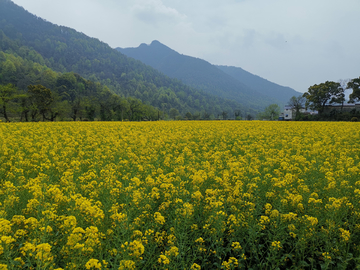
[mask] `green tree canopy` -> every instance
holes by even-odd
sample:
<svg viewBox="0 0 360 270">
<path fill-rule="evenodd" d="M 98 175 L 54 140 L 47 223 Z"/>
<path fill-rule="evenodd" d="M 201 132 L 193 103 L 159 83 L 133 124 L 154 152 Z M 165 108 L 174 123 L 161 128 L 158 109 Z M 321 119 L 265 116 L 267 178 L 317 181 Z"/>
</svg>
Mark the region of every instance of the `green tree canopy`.
<svg viewBox="0 0 360 270">
<path fill-rule="evenodd" d="M 344 89 L 342 88 L 340 83 L 335 82 L 331 81 L 327 81 L 318 85 L 316 84 L 308 88 L 308 92 L 304 93 L 303 97 L 307 98 L 306 99 L 305 106 L 313 110 L 317 110 L 321 114 L 324 110 L 327 103 L 344 103 L 345 99 Z"/>
<path fill-rule="evenodd" d="M 352 94 L 350 94 L 349 98 L 350 98 L 349 102 L 352 103 L 357 102 L 355 101 L 360 101 L 360 77 L 358 78 L 353 79 L 347 83 L 347 89 L 351 89 L 353 90 Z"/>
<path fill-rule="evenodd" d="M 278 118 L 280 114 L 280 109 L 279 105 L 275 104 L 270 104 L 270 105 L 266 107 L 264 111 L 261 113 L 259 113 L 258 118 L 261 119 L 273 120 L 278 119 Z"/>
<path fill-rule="evenodd" d="M 31 102 L 32 111 L 31 116 L 32 114 L 32 118 L 34 121 L 37 114 L 41 114 L 43 116 L 43 120 L 47 119 L 46 118 L 46 113 L 50 110 L 51 106 L 51 105 L 54 100 L 51 90 L 41 85 L 29 85 L 28 87 L 28 91 Z"/>
<path fill-rule="evenodd" d="M 171 108 L 169 112 L 171 118 L 175 120 L 176 116 L 180 115 L 179 114 L 179 111 L 175 108 Z"/>
<path fill-rule="evenodd" d="M 0 85 L 0 106 L 1 104 L 0 112 L 4 117 L 7 122 L 9 122 L 10 121 L 7 114 L 7 106 L 10 101 L 17 97 L 16 93 L 17 91 L 17 90 L 15 86 L 11 84 L 6 84 L 8 85 Z"/>
</svg>

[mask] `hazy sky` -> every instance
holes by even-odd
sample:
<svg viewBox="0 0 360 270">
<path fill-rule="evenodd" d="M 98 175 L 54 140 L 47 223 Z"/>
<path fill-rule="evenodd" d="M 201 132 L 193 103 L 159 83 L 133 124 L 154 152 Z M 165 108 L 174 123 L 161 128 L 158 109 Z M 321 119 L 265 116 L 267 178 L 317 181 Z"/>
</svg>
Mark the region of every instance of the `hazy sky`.
<svg viewBox="0 0 360 270">
<path fill-rule="evenodd" d="M 203 59 L 213 64 L 235 66 L 240 67 L 252 73 L 279 84 L 291 87 L 300 92 L 306 92 L 308 87 L 328 80 L 337 81 L 341 79 L 356 78 L 360 76 L 360 0 L 191 0 L 54 0 L 12 0 L 17 4 L 24 7 L 28 11 L 53 23 L 70 27 L 107 43 L 112 47 L 136 47 L 143 43 L 149 44 L 153 40 L 157 40 L 180 53 Z"/>
</svg>

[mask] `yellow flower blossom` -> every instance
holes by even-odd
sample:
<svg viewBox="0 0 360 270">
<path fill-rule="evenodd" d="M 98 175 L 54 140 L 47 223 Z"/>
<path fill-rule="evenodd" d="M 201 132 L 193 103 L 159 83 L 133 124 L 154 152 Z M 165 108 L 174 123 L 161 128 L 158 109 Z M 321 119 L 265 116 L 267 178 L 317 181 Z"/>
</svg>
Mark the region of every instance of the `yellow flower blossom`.
<svg viewBox="0 0 360 270">
<path fill-rule="evenodd" d="M 348 261 L 349 265 L 355 265 L 360 252 L 356 236 L 360 231 L 360 204 L 359 123 L 335 122 L 217 121 L 69 122 L 37 123 L 0 123 L 0 253 L 3 258 L 1 268 L 24 268 L 59 269 L 57 264 L 67 269 L 105 269 L 109 267 L 123 269 L 139 269 L 143 267 L 198 269 L 212 267 L 211 263 L 216 261 L 222 269 L 257 268 L 256 257 L 265 258 L 268 251 L 272 258 L 266 262 L 269 268 L 284 267 L 301 263 L 299 256 L 292 256 L 297 250 L 307 258 L 312 258 L 315 269 L 332 261 L 334 269 L 339 262 Z M 258 236 L 259 244 L 269 248 L 251 249 Z M 198 97 L 188 96 L 196 102 L 202 102 Z M 283 256 L 289 258 L 285 263 L 278 260 Z M 86 103 L 79 114 L 86 114 Z M 83 87 L 91 89 L 98 86 L 90 84 Z M 114 106 L 111 116 L 119 113 Z M 165 103 L 158 108 L 168 110 Z M 148 86 L 140 85 L 142 91 Z M 148 88 L 149 98 L 153 95 Z"/>
<path fill-rule="evenodd" d="M 350 238 L 351 234 L 350 234 L 349 230 L 347 230 L 340 228 L 339 230 L 341 233 L 341 238 L 346 242 L 350 240 Z"/>
<path fill-rule="evenodd" d="M 136 268 L 136 263 L 134 261 L 130 260 L 121 260 L 120 263 L 120 268 L 119 266 L 118 270 L 135 270 Z"/>
<path fill-rule="evenodd" d="M 190 268 L 190 270 L 201 270 L 201 266 L 195 263 L 193 263 Z"/>
<path fill-rule="evenodd" d="M 170 261 L 167 256 L 163 255 L 160 255 L 158 261 L 161 265 L 162 264 L 166 265 L 170 263 Z"/>
<path fill-rule="evenodd" d="M 155 221 L 160 224 L 163 225 L 165 222 L 165 218 L 160 214 L 162 213 L 156 212 L 154 214 Z"/>
<path fill-rule="evenodd" d="M 280 242 L 281 241 L 273 241 L 271 244 L 272 247 L 276 249 L 277 249 L 277 250 L 282 248 Z"/>
<path fill-rule="evenodd" d="M 98 261 L 100 260 L 95 259 L 91 259 L 85 264 L 85 268 L 88 269 L 102 269 L 102 266 L 100 262 Z"/>
</svg>

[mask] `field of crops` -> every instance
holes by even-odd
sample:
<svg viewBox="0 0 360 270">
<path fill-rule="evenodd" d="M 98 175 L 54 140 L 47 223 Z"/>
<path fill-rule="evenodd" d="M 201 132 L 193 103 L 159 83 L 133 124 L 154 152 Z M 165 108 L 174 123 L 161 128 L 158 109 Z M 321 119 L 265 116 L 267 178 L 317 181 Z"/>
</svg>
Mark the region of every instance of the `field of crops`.
<svg viewBox="0 0 360 270">
<path fill-rule="evenodd" d="M 131 123 L 107 122 L 41 123 L 0 123 L 0 269 L 252 269 L 353 269 L 360 264 L 360 125 L 356 123 L 323 123 L 236 121 L 195 121 L 191 122 L 153 122 Z"/>
</svg>

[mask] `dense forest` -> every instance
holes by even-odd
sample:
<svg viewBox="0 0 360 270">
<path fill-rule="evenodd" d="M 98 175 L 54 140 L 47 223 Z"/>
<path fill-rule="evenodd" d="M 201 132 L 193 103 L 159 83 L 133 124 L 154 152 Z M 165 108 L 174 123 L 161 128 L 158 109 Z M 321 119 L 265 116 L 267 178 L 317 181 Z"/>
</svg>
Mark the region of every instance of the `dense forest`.
<svg viewBox="0 0 360 270">
<path fill-rule="evenodd" d="M 58 79 L 65 76 L 72 77 L 73 85 L 84 85 L 85 89 L 75 87 L 82 98 L 84 104 L 96 96 L 97 101 L 96 110 L 100 116 L 100 92 L 107 92 L 103 95 L 116 95 L 118 99 L 127 101 L 136 100 L 154 112 L 157 111 L 157 118 L 160 114 L 164 117 L 179 118 L 191 117 L 207 119 L 227 116 L 229 118 L 237 113 L 243 115 L 256 115 L 256 110 L 247 108 L 235 101 L 219 98 L 190 87 L 175 79 L 170 78 L 158 71 L 138 61 L 128 57 L 111 48 L 107 44 L 66 27 L 54 25 L 29 13 L 9 0 L 0 0 L 0 49 L 3 53 L 0 68 L 1 78 L 0 85 L 6 85 L 12 83 L 19 93 L 27 93 L 29 85 L 35 85 L 39 84 L 51 90 L 61 102 L 74 102 L 64 97 Z M 47 84 L 40 79 L 35 79 L 36 69 L 42 70 L 37 74 L 52 73 L 55 80 L 53 85 Z M 87 84 L 98 85 L 98 91 L 92 93 Z M 111 116 L 104 119 L 118 119 Z M 113 116 L 116 111 L 111 106 Z M 135 117 L 125 116 L 129 120 Z M 148 116 L 144 118 L 152 118 Z"/>
<path fill-rule="evenodd" d="M 138 99 L 131 97 L 125 98 L 111 92 L 108 87 L 96 82 L 84 79 L 79 75 L 73 72 L 67 73 L 54 72 L 52 69 L 40 64 L 13 54 L 0 52 L 0 102 L 1 106 L 0 111 L 0 115 L 7 121 L 15 120 L 22 121 L 26 121 L 83 120 L 95 120 L 95 118 L 105 121 L 114 120 L 157 120 L 164 115 L 152 106 L 143 103 Z M 37 57 L 37 52 L 23 49 L 25 54 Z"/>
</svg>

